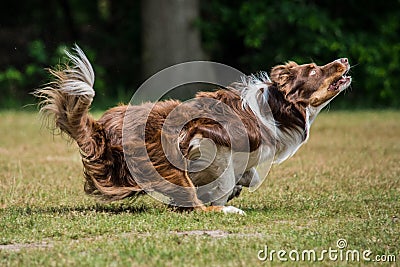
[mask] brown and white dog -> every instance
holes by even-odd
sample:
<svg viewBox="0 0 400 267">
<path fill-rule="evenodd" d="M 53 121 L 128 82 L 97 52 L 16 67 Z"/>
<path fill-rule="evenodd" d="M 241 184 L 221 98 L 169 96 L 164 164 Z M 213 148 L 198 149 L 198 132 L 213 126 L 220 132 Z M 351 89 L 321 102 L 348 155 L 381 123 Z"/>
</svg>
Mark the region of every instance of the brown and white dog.
<svg viewBox="0 0 400 267">
<path fill-rule="evenodd" d="M 255 169 L 260 162 L 280 163 L 292 156 L 309 137 L 309 129 L 320 110 L 351 84 L 351 77 L 346 75 L 350 68 L 348 60 L 344 57 L 320 67 L 313 63 L 301 65 L 292 62 L 274 67 L 269 76 L 263 73 L 257 76 L 243 77 L 242 82 L 235 82 L 226 88 L 211 92 L 199 92 L 192 101 L 184 102 L 170 100 L 138 105 L 122 105 L 110 109 L 97 121 L 87 113 L 94 97 L 94 72 L 84 53 L 76 46 L 73 54 L 66 52 L 70 62 L 65 68 L 50 71 L 55 78 L 53 82 L 35 92 L 36 96 L 42 99 L 40 111 L 54 121 L 56 127 L 76 141 L 79 147 L 84 168 L 85 192 L 109 200 L 117 200 L 143 193 L 157 192 L 167 196 L 171 205 L 194 208 L 202 210 L 244 214 L 242 210 L 225 204 L 233 197 L 239 194 L 242 186 L 250 187 L 261 182 Z"/>
</svg>

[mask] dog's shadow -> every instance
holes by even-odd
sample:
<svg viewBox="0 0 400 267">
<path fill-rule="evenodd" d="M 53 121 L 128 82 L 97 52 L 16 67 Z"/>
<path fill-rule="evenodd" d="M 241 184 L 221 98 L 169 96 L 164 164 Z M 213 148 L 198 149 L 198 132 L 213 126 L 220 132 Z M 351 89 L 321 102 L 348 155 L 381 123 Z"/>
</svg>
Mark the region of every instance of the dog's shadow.
<svg viewBox="0 0 400 267">
<path fill-rule="evenodd" d="M 86 205 L 66 206 L 66 205 L 43 207 L 24 207 L 18 208 L 19 212 L 26 215 L 41 214 L 59 214 L 80 213 L 84 214 L 88 213 L 106 213 L 115 215 L 124 214 L 139 214 L 150 211 L 148 207 L 141 205 L 136 205 L 124 203 L 95 203 L 97 204 Z"/>
</svg>

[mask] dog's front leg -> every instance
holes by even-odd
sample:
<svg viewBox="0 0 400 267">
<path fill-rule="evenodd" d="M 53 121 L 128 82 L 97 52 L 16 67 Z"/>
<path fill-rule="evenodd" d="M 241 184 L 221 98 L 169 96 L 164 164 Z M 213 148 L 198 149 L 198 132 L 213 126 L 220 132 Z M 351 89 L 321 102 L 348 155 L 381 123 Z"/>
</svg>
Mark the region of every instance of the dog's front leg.
<svg viewBox="0 0 400 267">
<path fill-rule="evenodd" d="M 204 203 L 210 203 L 212 205 L 207 207 L 203 205 L 197 208 L 204 211 L 218 211 L 226 213 L 234 213 L 244 215 L 244 211 L 232 206 L 225 206 L 229 198 L 232 194 L 236 184 L 235 173 L 233 166 L 233 161 L 231 155 L 230 150 L 226 148 L 216 147 L 214 143 L 208 139 L 204 139 L 201 135 L 196 135 L 190 142 L 189 150 L 187 157 L 190 161 L 190 169 L 195 170 L 202 170 L 197 172 L 186 173 L 187 178 L 196 185 L 198 198 Z"/>
<path fill-rule="evenodd" d="M 235 175 L 232 160 L 230 160 L 227 167 L 222 175 L 217 180 L 218 184 L 213 193 L 217 196 L 222 196 L 210 204 L 213 206 L 222 206 L 222 212 L 227 213 L 234 213 L 243 215 L 246 214 L 242 210 L 232 206 L 225 206 L 232 194 L 235 189 L 236 183 Z"/>
<path fill-rule="evenodd" d="M 248 170 L 240 177 L 238 183 L 237 181 L 237 185 L 245 186 L 246 187 L 250 187 L 251 185 L 258 184 L 260 183 L 260 179 L 258 174 L 255 168 L 253 167 Z"/>
</svg>

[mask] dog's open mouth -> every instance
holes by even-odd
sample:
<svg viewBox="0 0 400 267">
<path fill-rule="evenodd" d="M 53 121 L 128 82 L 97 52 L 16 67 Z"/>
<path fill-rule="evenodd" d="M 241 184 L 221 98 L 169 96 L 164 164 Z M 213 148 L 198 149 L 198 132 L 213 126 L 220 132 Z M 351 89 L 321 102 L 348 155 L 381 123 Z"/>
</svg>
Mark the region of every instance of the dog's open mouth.
<svg viewBox="0 0 400 267">
<path fill-rule="evenodd" d="M 351 76 L 347 76 L 347 72 L 346 72 L 339 78 L 335 81 L 329 85 L 328 90 L 329 91 L 336 91 L 345 89 L 350 84 L 351 80 Z"/>
</svg>

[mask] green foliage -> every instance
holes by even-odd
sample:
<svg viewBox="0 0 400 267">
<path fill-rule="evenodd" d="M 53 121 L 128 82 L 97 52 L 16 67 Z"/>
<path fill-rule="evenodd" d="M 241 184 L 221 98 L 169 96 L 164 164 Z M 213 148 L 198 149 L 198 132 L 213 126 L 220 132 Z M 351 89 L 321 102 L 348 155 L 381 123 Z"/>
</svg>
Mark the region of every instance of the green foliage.
<svg viewBox="0 0 400 267">
<path fill-rule="evenodd" d="M 29 54 L 36 62 L 41 63 L 46 63 L 47 59 L 46 48 L 44 44 L 41 40 L 33 40 L 28 46 L 28 52 Z"/>
<path fill-rule="evenodd" d="M 43 66 L 51 62 L 55 63 L 55 58 L 60 56 L 60 53 L 55 53 L 50 57 L 43 42 L 40 40 L 35 40 L 27 45 L 27 53 L 31 59 L 26 63 L 18 68 L 11 66 L 0 72 L 0 90 L 2 90 L 3 98 L 0 99 L 0 107 L 7 108 L 13 108 L 20 106 L 29 101 L 33 101 L 29 94 L 31 92 L 41 84 L 37 83 L 41 81 L 44 83 L 47 74 Z"/>
<path fill-rule="evenodd" d="M 23 81 L 21 72 L 13 67 L 10 67 L 4 71 L 0 73 L 0 88 L 2 88 L 3 89 L 1 93 L 2 94 L 4 98 L 1 98 L 1 104 L 8 106 L 13 106 L 17 104 L 16 102 L 18 98 L 17 97 L 16 88 L 17 88 L 22 85 Z"/>
<path fill-rule="evenodd" d="M 201 16 L 193 25 L 201 29 L 203 47 L 210 59 L 235 67 L 246 73 L 269 69 L 275 65 L 291 60 L 301 63 L 313 62 L 324 64 L 340 57 L 348 57 L 352 66 L 353 85 L 346 95 L 338 98 L 332 106 L 352 108 L 367 107 L 400 107 L 400 27 L 400 4 L 398 0 L 374 1 L 348 0 L 328 1 L 284 0 L 280 1 L 262 0 L 209 0 L 200 2 Z M 0 55 L 0 108 L 17 108 L 25 104 L 36 103 L 29 93 L 35 88 L 48 81 L 48 75 L 44 69 L 59 64 L 65 48 L 77 43 L 83 48 L 94 65 L 96 76 L 96 97 L 95 106 L 103 108 L 113 105 L 119 101 L 128 101 L 133 92 L 147 77 L 142 77 L 141 32 L 146 29 L 141 24 L 141 1 L 111 1 L 107 0 L 89 1 L 45 1 L 25 0 L 22 4 L 8 1 L 0 11 L 1 27 L 0 42 L 5 44 Z M 157 18 L 157 9 L 153 16 Z"/>
<path fill-rule="evenodd" d="M 348 57 L 353 67 L 351 74 L 354 78 L 353 89 L 344 97 L 340 98 L 342 106 L 353 107 L 400 107 L 400 64 L 399 60 L 400 50 L 400 39 L 398 33 L 400 29 L 400 6 L 398 1 L 387 1 L 380 3 L 351 0 L 347 1 L 326 1 L 322 2 L 306 1 L 293 1 L 289 0 L 277 1 L 254 0 L 250 1 L 233 1 L 215 0 L 203 6 L 203 12 L 207 19 L 202 21 L 200 25 L 203 31 L 205 46 L 210 54 L 219 60 L 230 59 L 229 63 L 247 73 L 262 70 L 268 70 L 275 65 L 291 60 L 301 63 L 306 63 L 313 61 L 319 64 L 324 64 L 340 57 Z"/>
<path fill-rule="evenodd" d="M 57 68 L 62 65 L 66 64 L 65 51 L 70 48 L 64 44 L 60 44 L 53 50 L 47 49 L 43 41 L 39 40 L 35 40 L 27 45 L 27 53 L 29 56 L 29 61 L 18 68 L 11 66 L 0 72 L 0 88 L 4 97 L 0 99 L 0 108 L 12 108 L 19 107 L 25 104 L 33 104 L 35 101 L 30 93 L 35 89 L 50 81 L 50 77 L 46 69 L 50 68 Z M 99 94 L 105 94 L 105 90 L 106 84 L 104 79 L 105 71 L 101 66 L 94 64 L 96 71 L 96 89 Z M 85 51 L 89 58 L 94 58 L 95 54 L 94 50 L 85 48 Z M 23 108 L 30 108 L 27 106 Z"/>
<path fill-rule="evenodd" d="M 120 100 L 128 101 L 129 97 L 140 84 L 141 79 L 140 72 L 140 5 L 139 1 L 110 1 L 106 0 L 92 1 L 46 1 L 26 0 L 21 3 L 11 2 L 4 3 L 0 12 L 0 26 L 2 30 L 0 36 L 0 43 L 4 44 L 0 53 L 0 109 L 18 108 L 16 109 L 27 108 L 25 104 L 33 104 L 37 102 L 30 93 L 36 88 L 50 81 L 46 69 L 63 63 L 64 49 L 72 47 L 75 42 L 83 49 L 91 61 L 95 70 L 96 79 L 95 83 L 96 95 L 95 107 L 103 108 L 113 105 Z"/>
</svg>

